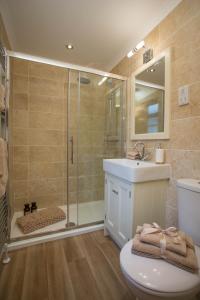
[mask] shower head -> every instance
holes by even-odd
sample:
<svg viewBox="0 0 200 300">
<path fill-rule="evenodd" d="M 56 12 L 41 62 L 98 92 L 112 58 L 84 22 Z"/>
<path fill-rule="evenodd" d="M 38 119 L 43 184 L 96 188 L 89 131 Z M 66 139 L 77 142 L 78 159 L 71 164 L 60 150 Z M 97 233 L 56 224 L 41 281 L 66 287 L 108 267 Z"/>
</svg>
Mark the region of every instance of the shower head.
<svg viewBox="0 0 200 300">
<path fill-rule="evenodd" d="M 80 83 L 83 84 L 89 84 L 90 83 L 90 79 L 86 77 L 80 77 Z M 78 79 L 77 78 L 77 80 L 78 80 Z"/>
</svg>

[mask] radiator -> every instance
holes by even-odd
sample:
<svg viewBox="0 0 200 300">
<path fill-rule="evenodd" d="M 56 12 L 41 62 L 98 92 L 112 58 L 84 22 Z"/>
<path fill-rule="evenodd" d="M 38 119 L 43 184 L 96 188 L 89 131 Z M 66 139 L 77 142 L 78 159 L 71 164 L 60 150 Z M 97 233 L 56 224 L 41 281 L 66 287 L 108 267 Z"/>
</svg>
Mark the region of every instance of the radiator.
<svg viewBox="0 0 200 300">
<path fill-rule="evenodd" d="M 0 137 L 4 139 L 7 143 L 8 145 L 8 110 L 9 104 L 8 106 L 9 92 L 9 64 L 8 57 L 6 53 L 6 50 L 2 45 L 0 41 L 0 82 L 5 88 L 5 95 L 4 99 L 5 103 L 5 111 L 0 112 Z M 8 193 L 5 193 L 0 199 L 0 256 L 1 256 L 4 245 L 4 244 L 8 242 L 10 233 L 10 208 L 8 198 Z M 8 182 L 7 185 L 8 187 Z"/>
<path fill-rule="evenodd" d="M 4 244 L 8 241 L 9 235 L 9 227 L 8 223 L 9 215 L 9 208 L 7 198 L 5 194 L 0 200 L 0 252 L 2 252 Z"/>
</svg>

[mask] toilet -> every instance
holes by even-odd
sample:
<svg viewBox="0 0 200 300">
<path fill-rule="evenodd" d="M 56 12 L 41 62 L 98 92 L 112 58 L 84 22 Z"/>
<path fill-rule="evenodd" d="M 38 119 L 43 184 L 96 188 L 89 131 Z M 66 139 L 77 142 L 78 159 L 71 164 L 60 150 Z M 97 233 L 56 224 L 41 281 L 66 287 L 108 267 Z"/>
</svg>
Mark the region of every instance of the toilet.
<svg viewBox="0 0 200 300">
<path fill-rule="evenodd" d="M 121 269 L 129 285 L 139 300 L 155 300 L 178 299 L 182 300 L 197 299 L 196 296 L 200 291 L 200 270 L 198 274 L 193 274 L 172 265 L 161 259 L 153 259 L 140 256 L 131 253 L 132 241 L 131 239 L 122 249 L 120 255 L 120 263 Z M 195 248 L 199 266 L 200 268 L 200 183 L 198 180 L 190 179 L 181 179 L 177 181 L 178 211 L 178 215 L 179 229 L 183 230 L 192 237 L 196 245 Z"/>
</svg>

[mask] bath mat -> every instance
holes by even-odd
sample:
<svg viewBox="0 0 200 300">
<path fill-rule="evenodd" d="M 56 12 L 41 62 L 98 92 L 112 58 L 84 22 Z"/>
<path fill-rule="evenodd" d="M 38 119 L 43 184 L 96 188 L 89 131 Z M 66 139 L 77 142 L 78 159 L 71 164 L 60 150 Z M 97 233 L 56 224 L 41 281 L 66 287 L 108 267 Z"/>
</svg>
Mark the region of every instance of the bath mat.
<svg viewBox="0 0 200 300">
<path fill-rule="evenodd" d="M 50 208 L 42 209 L 42 210 L 17 218 L 16 222 L 24 234 L 26 234 L 30 233 L 47 226 L 58 222 L 63 220 L 67 218 L 64 212 L 61 208 L 57 207 L 52 207 Z"/>
</svg>

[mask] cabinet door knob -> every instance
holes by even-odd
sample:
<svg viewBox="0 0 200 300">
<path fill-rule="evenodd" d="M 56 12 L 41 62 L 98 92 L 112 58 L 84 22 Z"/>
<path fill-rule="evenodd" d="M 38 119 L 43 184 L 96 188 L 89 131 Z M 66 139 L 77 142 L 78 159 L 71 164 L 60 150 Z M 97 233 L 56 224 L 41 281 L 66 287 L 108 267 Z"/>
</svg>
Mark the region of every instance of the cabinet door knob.
<svg viewBox="0 0 200 300">
<path fill-rule="evenodd" d="M 118 194 L 118 192 L 117 191 L 113 189 L 112 192 L 116 194 L 117 196 Z"/>
</svg>

